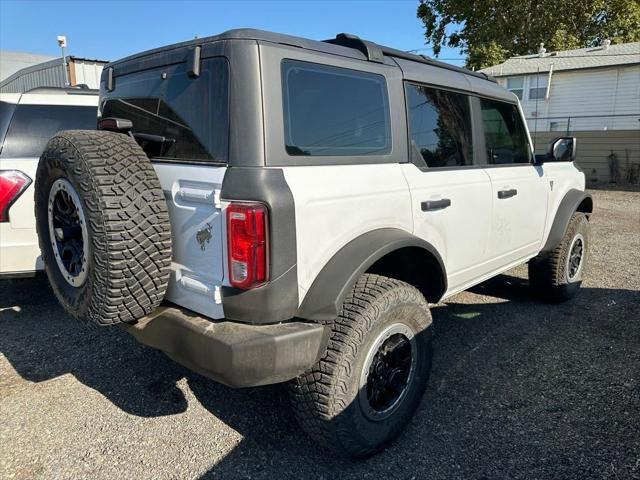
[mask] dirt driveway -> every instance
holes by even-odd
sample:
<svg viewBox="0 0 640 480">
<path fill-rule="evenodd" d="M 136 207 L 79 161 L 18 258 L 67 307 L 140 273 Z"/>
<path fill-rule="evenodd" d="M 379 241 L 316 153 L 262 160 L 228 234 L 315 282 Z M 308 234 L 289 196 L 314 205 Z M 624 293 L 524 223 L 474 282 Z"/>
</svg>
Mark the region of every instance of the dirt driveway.
<svg viewBox="0 0 640 480">
<path fill-rule="evenodd" d="M 298 429 L 290 414 L 281 387 L 233 390 L 207 380 L 173 363 L 160 352 L 141 346 L 119 329 L 99 329 L 80 326 L 63 313 L 43 279 L 0 281 L 0 478 L 136 478 L 405 478 L 640 479 L 640 193 L 594 191 L 593 247 L 583 290 L 576 300 L 559 306 L 539 304 L 529 297 L 524 267 L 519 268 L 433 307 L 436 333 L 434 367 L 426 397 L 406 433 L 388 451 L 360 463 L 342 460 L 317 448 Z"/>
</svg>

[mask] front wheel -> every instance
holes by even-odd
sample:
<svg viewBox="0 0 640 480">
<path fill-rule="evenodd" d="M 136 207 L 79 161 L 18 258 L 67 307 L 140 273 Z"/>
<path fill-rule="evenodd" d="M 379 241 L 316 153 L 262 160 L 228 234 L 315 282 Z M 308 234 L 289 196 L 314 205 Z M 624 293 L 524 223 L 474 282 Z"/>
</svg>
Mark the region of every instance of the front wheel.
<svg viewBox="0 0 640 480">
<path fill-rule="evenodd" d="M 303 428 L 312 438 L 343 455 L 359 457 L 370 455 L 382 449 L 401 433 L 414 414 L 424 393 L 430 372 L 432 351 L 430 335 L 431 317 L 427 302 L 419 291 L 410 285 L 398 280 L 366 273 L 358 281 L 344 302 L 339 315 L 331 325 L 331 336 L 325 355 L 313 368 L 293 381 L 291 391 L 296 417 Z"/>
<path fill-rule="evenodd" d="M 582 283 L 589 244 L 589 223 L 585 214 L 577 211 L 571 218 L 566 231 L 560 243 L 553 251 L 539 255 L 530 261 L 528 267 L 530 284 L 535 294 L 546 300 L 554 302 L 560 302 L 568 300 L 577 293 Z"/>
</svg>

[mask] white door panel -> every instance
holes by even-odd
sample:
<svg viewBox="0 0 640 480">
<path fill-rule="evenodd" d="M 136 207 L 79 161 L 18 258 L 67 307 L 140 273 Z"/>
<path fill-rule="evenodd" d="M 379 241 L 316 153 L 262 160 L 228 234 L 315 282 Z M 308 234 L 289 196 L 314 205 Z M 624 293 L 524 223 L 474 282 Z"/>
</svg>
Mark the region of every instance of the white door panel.
<svg viewBox="0 0 640 480">
<path fill-rule="evenodd" d="M 371 164 L 365 165 L 309 166 L 283 167 L 285 178 L 294 197 L 297 241 L 297 265 L 299 290 L 300 303 L 318 274 L 336 252 L 352 240 L 365 233 L 380 228 L 396 228 L 411 232 L 413 225 L 408 187 L 399 164 Z"/>
<path fill-rule="evenodd" d="M 171 276 L 166 296 L 168 300 L 189 309 L 212 318 L 224 318 L 220 294 L 220 288 L 223 283 L 225 266 L 223 245 L 224 225 L 224 211 L 219 196 L 226 168 L 156 163 L 154 166 L 167 200 L 172 228 L 172 259 Z"/>
<path fill-rule="evenodd" d="M 453 290 L 483 274 L 487 257 L 487 245 L 491 220 L 491 186 L 488 176 L 482 168 L 465 168 L 446 170 L 430 170 L 422 171 L 413 164 L 403 164 L 402 168 L 410 188 L 414 221 L 414 234 L 432 244 L 440 254 L 447 270 L 448 290 Z M 424 211 L 422 202 L 449 199 L 451 204 L 444 208 Z"/>
<path fill-rule="evenodd" d="M 531 165 L 520 165 L 485 169 L 491 180 L 493 192 L 493 216 L 491 224 L 491 234 L 489 242 L 489 257 L 492 263 L 490 268 L 498 268 L 503 265 L 533 256 L 538 253 L 543 236 L 547 212 L 547 201 L 550 188 L 549 181 L 544 177 L 542 168 Z"/>
</svg>

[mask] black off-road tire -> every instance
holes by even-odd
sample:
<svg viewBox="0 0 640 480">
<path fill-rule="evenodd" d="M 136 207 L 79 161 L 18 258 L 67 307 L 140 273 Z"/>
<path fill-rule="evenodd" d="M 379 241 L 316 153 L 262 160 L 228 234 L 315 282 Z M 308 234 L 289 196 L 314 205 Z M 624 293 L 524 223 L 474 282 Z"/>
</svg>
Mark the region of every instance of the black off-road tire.
<svg viewBox="0 0 640 480">
<path fill-rule="evenodd" d="M 38 165 L 35 187 L 35 213 L 39 241 L 46 272 L 56 296 L 67 312 L 78 319 L 100 325 L 110 325 L 133 322 L 154 310 L 163 299 L 169 278 L 171 259 L 171 231 L 167 206 L 159 181 L 149 160 L 135 141 L 126 135 L 112 132 L 71 130 L 59 133 L 49 141 Z M 55 244 L 50 233 L 48 212 L 50 193 L 55 182 L 62 182 L 77 195 L 84 218 L 88 240 L 85 280 L 76 286 L 69 284 L 55 257 Z"/>
<path fill-rule="evenodd" d="M 393 441 L 403 430 L 414 414 L 424 393 L 430 375 L 432 351 L 430 326 L 432 322 L 428 304 L 421 293 L 411 285 L 391 278 L 372 274 L 364 274 L 358 281 L 344 302 L 337 318 L 330 324 L 331 334 L 326 352 L 320 361 L 309 371 L 293 380 L 290 385 L 290 392 L 295 415 L 300 425 L 313 439 L 342 455 L 354 457 L 365 457 L 380 451 Z M 365 412 L 358 394 L 361 388 L 361 377 L 366 358 L 380 333 L 398 323 L 406 325 L 413 333 L 417 349 L 414 377 L 407 384 L 406 391 L 390 416 L 381 420 L 372 420 Z"/>
<path fill-rule="evenodd" d="M 566 231 L 558 246 L 552 251 L 541 254 L 529 261 L 528 268 L 530 286 L 535 295 L 546 301 L 553 302 L 561 302 L 569 300 L 576 295 L 580 288 L 583 277 L 585 264 L 588 258 L 590 226 L 586 214 L 577 211 L 571 218 Z M 583 255 L 578 273 L 574 278 L 569 278 L 568 271 L 568 261 L 570 257 L 573 242 L 579 235 L 583 240 Z"/>
</svg>

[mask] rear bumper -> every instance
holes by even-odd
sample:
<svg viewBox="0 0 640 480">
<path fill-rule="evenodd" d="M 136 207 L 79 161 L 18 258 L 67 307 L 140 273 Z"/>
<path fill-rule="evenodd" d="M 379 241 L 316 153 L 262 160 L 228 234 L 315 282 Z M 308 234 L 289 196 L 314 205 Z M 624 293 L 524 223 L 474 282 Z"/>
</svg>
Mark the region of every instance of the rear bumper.
<svg viewBox="0 0 640 480">
<path fill-rule="evenodd" d="M 192 370 L 231 387 L 247 387 L 277 383 L 289 380 L 307 370 L 319 360 L 327 345 L 328 331 L 321 324 L 292 322 L 270 325 L 252 325 L 226 321 L 211 321 L 184 309 L 161 307 L 150 316 L 133 325 L 123 327 L 141 343 L 164 351 L 170 358 Z"/>
</svg>

